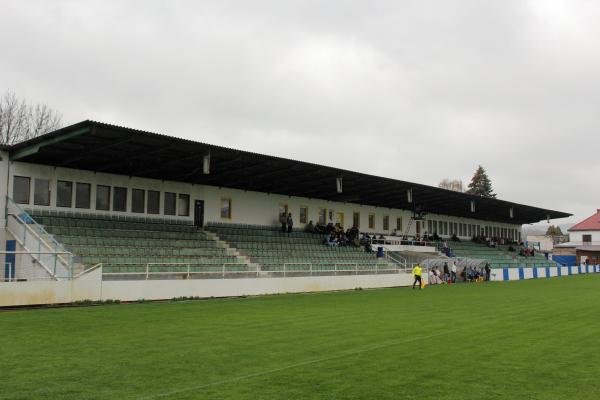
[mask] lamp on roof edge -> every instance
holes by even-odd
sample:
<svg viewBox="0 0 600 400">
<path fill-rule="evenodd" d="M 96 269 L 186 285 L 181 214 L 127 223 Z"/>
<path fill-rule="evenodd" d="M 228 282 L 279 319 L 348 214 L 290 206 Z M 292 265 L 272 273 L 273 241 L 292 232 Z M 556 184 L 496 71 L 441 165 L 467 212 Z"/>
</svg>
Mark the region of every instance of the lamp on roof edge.
<svg viewBox="0 0 600 400">
<path fill-rule="evenodd" d="M 344 178 L 340 177 L 337 177 L 336 180 L 336 185 L 337 193 L 341 193 L 343 192 L 342 179 Z"/>
<path fill-rule="evenodd" d="M 206 175 L 210 174 L 210 153 L 209 153 L 203 157 L 203 174 Z"/>
</svg>

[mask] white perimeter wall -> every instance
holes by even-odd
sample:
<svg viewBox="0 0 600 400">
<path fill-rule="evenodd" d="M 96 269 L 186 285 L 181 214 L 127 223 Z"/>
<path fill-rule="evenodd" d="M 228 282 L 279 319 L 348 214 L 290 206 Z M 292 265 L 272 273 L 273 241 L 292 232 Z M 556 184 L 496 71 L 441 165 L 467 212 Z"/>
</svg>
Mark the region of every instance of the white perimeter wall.
<svg viewBox="0 0 600 400">
<path fill-rule="evenodd" d="M 151 300 L 169 299 L 182 296 L 217 297 L 287 293 L 294 293 L 375 288 L 405 286 L 412 284 L 412 276 L 406 273 L 369 275 L 327 276 L 280 278 L 205 279 L 176 280 L 102 281 L 101 270 L 97 269 L 75 280 L 69 281 L 0 282 L 0 307 L 23 305 L 66 303 L 87 299 L 96 300 L 118 299 L 122 301 Z"/>
<path fill-rule="evenodd" d="M 360 212 L 360 230 L 364 231 L 390 234 L 396 229 L 396 217 L 402 217 L 402 231 L 404 232 L 411 216 L 410 211 L 328 201 L 223 188 L 110 174 L 18 162 L 5 163 L 0 168 L 9 168 L 8 195 L 12 197 L 13 175 L 31 177 L 30 204 L 20 206 L 30 208 L 96 213 L 95 208 L 96 184 L 129 188 L 127 199 L 127 210 L 131 210 L 131 188 L 161 191 L 161 215 L 147 215 L 153 217 L 165 217 L 192 220 L 194 200 L 205 200 L 205 222 L 227 222 L 266 225 L 277 224 L 280 205 L 286 204 L 293 215 L 296 228 L 304 225 L 299 223 L 299 211 L 301 206 L 308 206 L 308 220 L 317 221 L 319 209 L 325 209 L 334 214 L 334 223 L 338 213 L 344 213 L 345 228 L 352 226 L 353 212 Z M 91 209 L 75 209 L 75 186 L 73 190 L 73 208 L 56 208 L 56 180 L 91 183 Z M 190 194 L 190 216 L 186 217 L 163 216 L 164 192 Z M 480 220 L 432 214 L 427 214 L 428 220 L 455 222 L 485 226 L 514 229 L 520 232 L 521 225 L 492 223 Z M 34 178 L 50 179 L 51 202 L 49 207 L 33 205 L 34 189 Z M 232 202 L 232 220 L 220 218 L 221 198 L 229 198 Z M 368 229 L 368 223 L 369 214 L 375 214 L 375 229 Z M 120 215 L 145 216 L 145 214 L 126 212 L 111 212 Z M 389 216 L 389 229 L 383 230 L 383 216 Z M 0 189 L 3 193 L 7 189 L 6 181 L 3 185 L 0 173 Z M 417 232 L 413 223 L 409 234 L 413 235 Z M 421 229 L 421 234 L 427 231 L 427 223 Z M 107 211 L 98 211 L 98 213 L 112 213 Z M 113 189 L 111 190 L 111 206 L 112 202 Z"/>
</svg>

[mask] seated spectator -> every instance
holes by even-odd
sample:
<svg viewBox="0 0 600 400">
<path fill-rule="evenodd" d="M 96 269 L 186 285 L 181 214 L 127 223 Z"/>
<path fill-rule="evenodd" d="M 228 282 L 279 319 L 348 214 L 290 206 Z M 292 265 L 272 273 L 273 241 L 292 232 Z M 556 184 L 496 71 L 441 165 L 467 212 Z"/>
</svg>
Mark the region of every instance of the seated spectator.
<svg viewBox="0 0 600 400">
<path fill-rule="evenodd" d="M 441 284 L 442 282 L 442 281 L 438 275 L 438 271 L 435 269 L 433 269 L 429 271 L 429 283 L 433 285 L 436 284 Z"/>
<path fill-rule="evenodd" d="M 319 222 L 318 221 L 314 229 L 315 233 L 325 233 L 325 227 Z"/>
<path fill-rule="evenodd" d="M 325 236 L 324 244 L 328 246 L 333 247 L 338 245 L 338 243 L 335 238 L 335 235 L 331 234 Z"/>
<path fill-rule="evenodd" d="M 370 243 L 366 243 L 364 247 L 365 251 L 366 252 L 368 253 L 372 253 L 373 251 L 372 247 Z"/>
<path fill-rule="evenodd" d="M 333 223 L 329 222 L 325 228 L 325 232 L 329 234 L 335 231 L 335 227 L 334 227 Z"/>
<path fill-rule="evenodd" d="M 437 233 L 438 232 L 434 232 L 432 239 L 435 241 L 440 241 L 441 238 L 440 237 Z"/>
<path fill-rule="evenodd" d="M 453 234 L 451 238 L 452 241 L 455 242 L 460 242 L 460 240 L 456 234 Z"/>
<path fill-rule="evenodd" d="M 315 226 L 313 225 L 313 221 L 311 220 L 305 227 L 305 232 L 310 233 L 315 233 Z"/>
</svg>

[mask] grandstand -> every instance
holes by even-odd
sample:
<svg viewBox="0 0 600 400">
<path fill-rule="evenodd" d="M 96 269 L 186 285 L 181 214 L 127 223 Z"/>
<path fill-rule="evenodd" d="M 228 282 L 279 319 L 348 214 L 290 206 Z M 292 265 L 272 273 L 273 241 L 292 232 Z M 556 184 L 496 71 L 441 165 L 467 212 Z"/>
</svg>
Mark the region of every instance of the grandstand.
<svg viewBox="0 0 600 400">
<path fill-rule="evenodd" d="M 517 252 L 509 252 L 509 245 L 499 245 L 496 247 L 489 247 L 486 245 L 465 241 L 463 242 L 452 242 L 448 244 L 453 250 L 454 256 L 464 258 L 477 259 L 484 260 L 489 263 L 492 268 L 534 267 L 540 267 L 555 266 L 554 262 L 550 261 L 543 255 L 539 253 L 533 256 L 527 257 L 519 255 Z"/>
<path fill-rule="evenodd" d="M 358 247 L 328 247 L 322 244 L 324 236 L 303 232 L 309 222 L 337 225 L 345 229 L 355 226 L 360 232 L 413 239 L 435 234 L 447 241 L 456 235 L 462 242 L 450 242 L 456 256 L 489 260 L 493 267 L 544 266 L 549 262 L 538 256 L 524 259 L 502 248 L 492 249 L 468 242 L 477 235 L 519 242 L 522 224 L 565 217 L 571 214 L 495 199 L 483 198 L 410 182 L 201 143 L 92 121 L 85 121 L 28 141 L 0 148 L 0 189 L 0 206 L 5 209 L 0 239 L 5 243 L 5 267 L 0 269 L 0 278 L 12 282 L 46 281 L 99 280 L 103 297 L 114 287 L 116 297 L 164 298 L 184 293 L 197 296 L 257 293 L 407 285 L 411 275 L 403 273 L 412 262 L 439 256 L 439 244 L 398 245 L 381 258 Z M 295 228 L 289 235 L 281 233 L 277 219 L 282 212 L 293 214 Z M 97 296 L 88 290 L 80 296 Z"/>
</svg>

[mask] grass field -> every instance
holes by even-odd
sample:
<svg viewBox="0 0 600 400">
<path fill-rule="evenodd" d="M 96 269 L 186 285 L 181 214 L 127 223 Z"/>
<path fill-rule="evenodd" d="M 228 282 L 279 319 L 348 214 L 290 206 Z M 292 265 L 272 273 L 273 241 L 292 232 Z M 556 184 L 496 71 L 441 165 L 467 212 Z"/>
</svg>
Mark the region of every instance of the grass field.
<svg viewBox="0 0 600 400">
<path fill-rule="evenodd" d="M 230 299 L 12 311 L 0 312 L 0 399 L 398 399 L 600 399 L 600 277 L 591 275 L 539 280 L 428 288 L 420 292 L 405 288 Z"/>
</svg>

